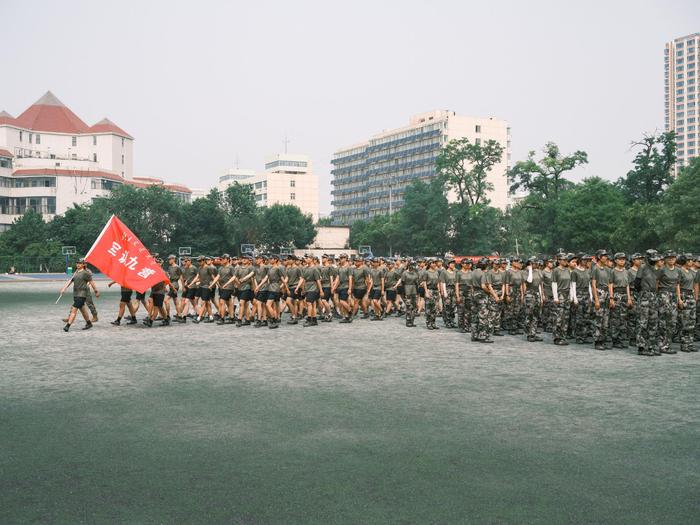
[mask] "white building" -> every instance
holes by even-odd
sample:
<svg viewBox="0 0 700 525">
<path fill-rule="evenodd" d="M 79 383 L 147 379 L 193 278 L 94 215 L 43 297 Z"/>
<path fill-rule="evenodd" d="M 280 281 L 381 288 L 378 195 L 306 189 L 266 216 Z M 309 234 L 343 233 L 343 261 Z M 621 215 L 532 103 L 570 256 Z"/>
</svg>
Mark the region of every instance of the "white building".
<svg viewBox="0 0 700 525">
<path fill-rule="evenodd" d="M 700 68 L 698 64 L 698 51 L 700 47 L 700 32 L 691 35 L 680 37 L 666 44 L 664 60 L 665 76 L 665 94 L 664 98 L 665 114 L 665 130 L 676 132 L 677 158 L 677 165 L 674 171 L 688 164 L 690 160 L 698 156 L 700 151 L 697 131 L 698 119 L 698 99 L 700 79 Z"/>
<path fill-rule="evenodd" d="M 506 176 L 510 159 L 510 129 L 506 121 L 493 118 L 482 118 L 456 115 L 454 111 L 440 110 L 417 115 L 410 118 L 408 126 L 383 132 L 361 143 L 336 151 L 332 160 L 333 210 L 331 215 L 335 224 L 350 224 L 355 221 L 368 219 L 374 216 L 394 212 L 402 206 L 405 189 L 412 181 L 419 180 L 426 181 L 435 176 L 435 162 L 441 148 L 451 140 L 467 137 L 474 144 L 492 139 L 503 145 L 504 151 L 502 161 L 494 165 L 487 177 L 495 188 L 487 195 L 493 206 L 503 209 L 508 205 L 508 187 Z M 457 195 L 449 195 L 453 202 Z"/>
<path fill-rule="evenodd" d="M 265 165 L 265 171 L 260 172 L 256 170 L 232 168 L 219 178 L 218 189 L 222 191 L 235 182 L 248 185 L 253 189 L 258 206 L 270 206 L 276 204 L 290 204 L 299 207 L 302 213 L 311 215 L 314 221 L 318 222 L 319 212 L 318 177 L 313 173 L 310 159 L 304 155 L 279 154 L 267 159 Z"/>
<path fill-rule="evenodd" d="M 159 179 L 133 177 L 133 137 L 106 118 L 92 126 L 86 124 L 49 91 L 34 104 L 15 118 L 4 110 L 0 113 L 0 231 L 5 230 L 28 209 L 33 209 L 49 220 L 56 214 L 62 214 L 74 204 L 90 203 L 94 198 L 105 197 L 115 185 L 128 184 L 142 187 L 155 184 L 162 185 L 185 200 L 189 200 L 190 190 L 184 186 L 167 184 Z"/>
</svg>

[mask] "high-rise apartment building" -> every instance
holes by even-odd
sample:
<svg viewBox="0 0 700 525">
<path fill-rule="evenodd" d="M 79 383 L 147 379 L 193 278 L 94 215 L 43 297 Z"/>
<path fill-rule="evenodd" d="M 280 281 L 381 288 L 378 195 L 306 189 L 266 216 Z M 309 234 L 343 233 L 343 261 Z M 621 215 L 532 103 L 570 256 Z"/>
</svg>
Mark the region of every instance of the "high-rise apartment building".
<svg viewBox="0 0 700 525">
<path fill-rule="evenodd" d="M 687 165 L 690 160 L 698 156 L 698 86 L 700 82 L 700 69 L 698 65 L 698 52 L 700 41 L 700 32 L 690 35 L 677 38 L 665 45 L 664 67 L 665 71 L 665 94 L 664 98 L 665 116 L 665 130 L 676 132 L 677 156 L 677 163 L 675 173 L 681 167 Z"/>
<path fill-rule="evenodd" d="M 508 187 L 506 175 L 510 159 L 510 129 L 506 121 L 492 118 L 481 118 L 457 115 L 454 111 L 440 110 L 414 116 L 410 118 L 408 126 L 383 132 L 361 143 L 336 151 L 332 160 L 332 216 L 334 224 L 350 224 L 355 221 L 368 219 L 376 215 L 392 213 L 402 207 L 405 188 L 415 180 L 427 180 L 435 176 L 435 162 L 441 148 L 451 140 L 466 137 L 475 144 L 492 139 L 500 143 L 504 149 L 503 159 L 489 172 L 488 179 L 493 185 L 493 190 L 488 195 L 492 205 L 504 209 L 508 203 Z M 456 195 L 449 195 L 452 202 Z"/>
<path fill-rule="evenodd" d="M 260 172 L 255 170 L 234 168 L 230 169 L 223 175 L 219 177 L 218 190 L 222 191 L 235 182 L 250 186 L 254 193 L 256 202 L 261 207 L 277 204 L 288 204 L 297 206 L 304 214 L 310 214 L 315 222 L 319 221 L 319 213 L 318 177 L 313 173 L 312 164 L 308 156 L 302 155 L 285 154 L 276 155 L 267 159 L 265 163 L 265 171 Z"/>
</svg>

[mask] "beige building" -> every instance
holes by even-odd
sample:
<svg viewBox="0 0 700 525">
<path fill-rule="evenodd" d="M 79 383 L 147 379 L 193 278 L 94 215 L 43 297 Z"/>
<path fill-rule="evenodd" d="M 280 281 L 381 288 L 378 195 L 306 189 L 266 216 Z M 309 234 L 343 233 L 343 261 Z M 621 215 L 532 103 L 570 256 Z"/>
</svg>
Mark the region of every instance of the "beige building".
<svg viewBox="0 0 700 525">
<path fill-rule="evenodd" d="M 332 217 L 335 224 L 350 224 L 355 221 L 367 219 L 377 215 L 392 213 L 402 206 L 405 188 L 415 180 L 428 180 L 435 176 L 435 162 L 441 148 L 451 140 L 466 137 L 475 144 L 492 139 L 500 143 L 504 149 L 503 159 L 489 172 L 488 179 L 495 187 L 488 195 L 492 206 L 504 209 L 508 204 L 508 187 L 506 176 L 510 159 L 510 129 L 506 121 L 493 118 L 481 118 L 457 115 L 454 111 L 438 110 L 411 117 L 407 126 L 383 132 L 361 143 L 336 151 L 333 157 L 332 184 Z M 457 196 L 453 194 L 448 196 L 452 202 Z"/>
<path fill-rule="evenodd" d="M 219 177 L 218 189 L 222 191 L 235 182 L 248 185 L 253 189 L 258 206 L 269 206 L 275 204 L 288 204 L 297 206 L 305 214 L 310 214 L 315 222 L 319 221 L 319 213 L 318 177 L 313 173 L 312 164 L 309 158 L 304 155 L 280 154 L 266 159 L 264 171 L 234 168 L 230 169 L 223 175 Z"/>
<path fill-rule="evenodd" d="M 676 170 L 688 164 L 690 160 L 698 156 L 698 137 L 697 132 L 698 104 L 698 85 L 700 81 L 700 70 L 698 66 L 698 52 L 700 41 L 700 33 L 680 37 L 666 44 L 664 60 L 665 94 L 664 98 L 665 118 L 665 131 L 675 131 L 677 148 L 677 163 Z"/>
</svg>

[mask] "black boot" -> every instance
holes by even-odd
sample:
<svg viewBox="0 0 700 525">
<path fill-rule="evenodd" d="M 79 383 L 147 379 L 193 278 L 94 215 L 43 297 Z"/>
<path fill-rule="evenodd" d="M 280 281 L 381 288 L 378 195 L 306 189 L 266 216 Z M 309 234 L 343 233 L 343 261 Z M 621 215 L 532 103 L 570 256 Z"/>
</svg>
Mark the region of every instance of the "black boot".
<svg viewBox="0 0 700 525">
<path fill-rule="evenodd" d="M 85 326 L 81 329 L 84 330 L 92 329 L 93 325 L 91 321 L 87 321 Z"/>
</svg>

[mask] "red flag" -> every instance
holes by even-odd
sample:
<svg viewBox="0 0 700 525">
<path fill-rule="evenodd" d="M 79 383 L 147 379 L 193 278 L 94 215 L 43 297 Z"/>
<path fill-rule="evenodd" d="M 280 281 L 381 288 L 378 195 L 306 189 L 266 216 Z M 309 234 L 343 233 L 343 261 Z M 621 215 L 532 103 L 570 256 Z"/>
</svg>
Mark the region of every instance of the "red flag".
<svg viewBox="0 0 700 525">
<path fill-rule="evenodd" d="M 167 275 L 138 238 L 131 231 L 127 226 L 114 215 L 112 215 L 86 256 L 87 261 L 120 285 L 143 294 L 149 288 L 158 283 L 164 281 L 169 282 Z"/>
</svg>

